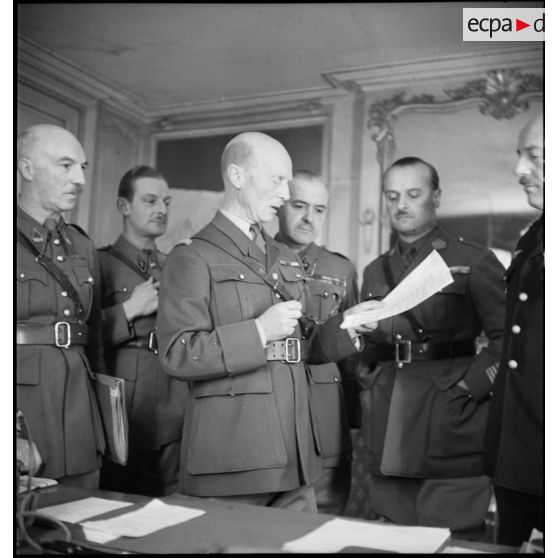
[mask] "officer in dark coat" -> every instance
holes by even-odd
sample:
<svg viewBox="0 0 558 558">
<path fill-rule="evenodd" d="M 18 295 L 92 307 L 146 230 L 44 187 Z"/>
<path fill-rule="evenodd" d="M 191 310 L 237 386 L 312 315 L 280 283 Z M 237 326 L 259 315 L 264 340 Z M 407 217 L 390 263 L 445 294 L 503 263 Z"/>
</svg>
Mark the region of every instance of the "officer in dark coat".
<svg viewBox="0 0 558 558">
<path fill-rule="evenodd" d="M 61 214 L 74 208 L 85 182 L 83 171 L 87 163 L 83 149 L 77 139 L 65 129 L 52 125 L 35 125 L 23 132 L 18 138 L 18 170 L 22 181 L 17 212 L 17 320 L 16 331 L 17 353 L 17 404 L 26 419 L 30 436 L 38 448 L 43 464 L 37 475 L 57 479 L 59 483 L 96 489 L 105 441 L 92 380 L 94 372 L 103 372 L 105 368 L 101 335 L 100 276 L 95 248 L 91 240 L 79 229 L 65 222 Z"/>
<path fill-rule="evenodd" d="M 396 246 L 365 268 L 361 295 L 363 299 L 383 298 L 435 249 L 444 260 L 452 273 L 452 283 L 410 311 L 382 321 L 374 332 L 366 336 L 364 358 L 369 368 L 363 375 L 363 423 L 364 437 L 371 452 L 371 496 L 375 510 L 380 515 L 401 524 L 447 527 L 468 537 L 482 537 L 490 496 L 489 478 L 483 475 L 482 464 L 483 439 L 490 397 L 499 359 L 504 310 L 503 267 L 491 251 L 459 239 L 453 239 L 434 223 L 441 192 L 436 169 L 420 159 L 410 156 L 395 162 L 384 174 L 383 187 L 388 214 L 397 236 Z M 484 331 L 489 344 L 476 352 L 476 339 Z"/>
<path fill-rule="evenodd" d="M 499 517 L 498 543 L 518 546 L 529 538 L 532 527 L 544 532 L 544 397 L 544 213 L 529 229 L 519 242 L 513 260 L 505 275 L 507 286 L 506 313 L 502 356 L 494 390 L 485 441 L 486 471 L 493 479 Z M 544 189 L 543 122 L 542 115 L 538 115 L 527 124 L 520 134 L 518 142 L 518 159 L 515 171 L 532 207 L 544 211 Z"/>
<path fill-rule="evenodd" d="M 345 257 L 329 251 L 313 242 L 321 232 L 328 204 L 328 190 L 323 180 L 309 171 L 296 171 L 289 185 L 290 198 L 279 210 L 279 232 L 275 239 L 284 243 L 297 253 L 307 275 L 306 280 L 308 294 L 306 312 L 310 319 L 320 323 L 352 306 L 358 302 L 357 276 L 355 266 Z M 318 435 L 323 474 L 314 485 L 319 513 L 343 515 L 349 497 L 351 478 L 352 446 L 349 428 L 360 427 L 360 407 L 359 390 L 354 371 L 354 359 L 348 358 L 336 364 L 306 365 L 310 381 L 311 408 Z"/>
<path fill-rule="evenodd" d="M 289 198 L 288 181 L 293 177 L 290 156 L 279 142 L 262 133 L 242 133 L 232 139 L 224 150 L 221 167 L 225 186 L 225 204 L 210 224 L 188 241 L 174 247 L 167 260 L 162 275 L 157 326 L 160 358 L 168 374 L 189 381 L 182 443 L 180 491 L 193 496 L 215 497 L 261 505 L 317 511 L 312 485 L 321 475 L 317 432 L 310 414 L 309 390 L 305 362 L 320 363 L 343 358 L 354 352 L 361 341 L 357 334 L 339 328 L 343 315 L 336 315 L 319 328 L 303 316 L 306 302 L 304 272 L 295 254 L 284 245 L 276 242 L 260 229 L 260 224 L 272 220 L 285 199 Z M 346 310 L 344 314 L 351 314 L 379 304 L 369 303 Z"/>
<path fill-rule="evenodd" d="M 126 172 L 120 181 L 117 206 L 123 217 L 123 232 L 114 244 L 101 249 L 99 253 L 103 283 L 103 328 L 107 353 L 107 365 L 110 373 L 125 380 L 125 391 L 129 425 L 129 459 L 125 467 L 106 461 L 101 474 L 101 488 L 155 496 L 166 495 L 176 491 L 178 484 L 180 442 L 184 411 L 186 383 L 171 379 L 162 369 L 157 356 L 155 329 L 159 283 L 165 255 L 156 248 L 155 240 L 166 232 L 171 191 L 160 172 L 148 166 L 138 166 Z"/>
</svg>

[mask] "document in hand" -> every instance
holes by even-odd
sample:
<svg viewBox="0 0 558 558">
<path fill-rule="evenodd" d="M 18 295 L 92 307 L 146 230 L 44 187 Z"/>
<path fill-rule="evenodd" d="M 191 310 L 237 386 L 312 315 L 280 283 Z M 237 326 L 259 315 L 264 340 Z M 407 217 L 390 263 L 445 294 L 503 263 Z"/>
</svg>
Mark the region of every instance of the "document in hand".
<svg viewBox="0 0 558 558">
<path fill-rule="evenodd" d="M 344 329 L 358 326 L 363 324 L 377 321 L 400 314 L 412 308 L 453 282 L 450 270 L 437 251 L 433 250 L 416 268 L 383 299 L 384 306 L 378 309 L 350 315 L 346 317 L 340 327 Z"/>
</svg>

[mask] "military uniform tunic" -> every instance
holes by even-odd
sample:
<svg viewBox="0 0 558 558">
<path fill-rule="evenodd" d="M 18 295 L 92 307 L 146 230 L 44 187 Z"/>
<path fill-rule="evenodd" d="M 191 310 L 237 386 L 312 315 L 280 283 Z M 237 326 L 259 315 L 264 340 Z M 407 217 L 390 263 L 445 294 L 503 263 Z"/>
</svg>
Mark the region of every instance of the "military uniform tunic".
<svg viewBox="0 0 558 558">
<path fill-rule="evenodd" d="M 163 271 L 157 325 L 160 359 L 169 374 L 189 381 L 190 386 L 183 433 L 181 467 L 181 492 L 198 496 L 224 496 L 288 491 L 313 482 L 320 476 L 321 468 L 316 444 L 317 434 L 310 418 L 308 381 L 304 361 L 290 364 L 280 360 L 267 360 L 255 320 L 273 304 L 284 300 L 278 290 L 283 288 L 305 306 L 303 272 L 294 253 L 265 234 L 266 254 L 222 213 L 218 212 L 212 222 L 188 243 L 176 246 L 169 255 Z M 312 336 L 309 361 L 317 363 L 344 358 L 356 350 L 347 333 L 339 329 L 341 315 L 331 319 Z M 261 273 L 267 274 L 275 288 L 262 279 Z M 291 337 L 301 338 L 300 327 Z"/>
<path fill-rule="evenodd" d="M 486 470 L 496 484 L 516 491 L 542 496 L 544 481 L 544 281 L 544 216 L 535 222 L 519 242 L 516 253 L 506 273 L 507 289 L 507 303 L 503 347 L 499 373 L 494 386 L 494 392 L 485 441 L 486 461 Z"/>
<path fill-rule="evenodd" d="M 87 345 L 77 344 L 64 348 L 46 344 L 17 344 L 17 405 L 23 412 L 29 425 L 31 437 L 37 446 L 44 463 L 38 474 L 45 477 L 55 478 L 92 472 L 99 468 L 105 444 L 99 412 L 92 382 L 92 373 L 105 371 L 101 334 L 100 277 L 95 247 L 89 238 L 60 219 L 54 231 L 49 230 L 18 207 L 17 214 L 17 226 L 36 248 L 50 258 L 65 274 L 77 292 L 84 310 L 83 320 L 89 328 Z M 54 340 L 54 324 L 60 322 L 79 324 L 77 306 L 71 297 L 46 269 L 36 262 L 33 255 L 18 243 L 16 275 L 17 297 L 17 326 L 52 325 Z M 58 326 L 65 331 L 66 326 Z"/>
<path fill-rule="evenodd" d="M 370 363 L 380 360 L 372 375 L 365 380 L 366 390 L 363 394 L 363 426 L 365 439 L 371 452 L 373 474 L 380 475 L 425 478 L 467 477 L 482 474 L 482 447 L 489 402 L 500 353 L 504 313 L 503 267 L 491 251 L 450 236 L 436 226 L 425 238 L 411 264 L 406 269 L 399 251 L 395 248 L 389 252 L 388 261 L 396 282 L 401 281 L 435 249 L 451 270 L 453 282 L 413 309 L 416 319 L 433 344 L 472 341 L 484 331 L 489 344 L 475 355 L 413 361 L 398 368 L 394 360 L 383 361 L 377 357 L 375 346 L 395 343 L 397 334 L 414 344 L 421 341 L 420 335 L 404 314 L 380 321 L 377 329 L 365 337 L 364 358 Z M 390 290 L 380 258 L 365 267 L 361 300 L 382 299 Z M 455 384 L 463 379 L 469 391 Z"/>
<path fill-rule="evenodd" d="M 130 449 L 155 450 L 166 444 L 180 439 L 183 421 L 186 383 L 171 379 L 162 369 L 156 353 L 144 346 L 138 346 L 137 340 L 147 343 L 150 333 L 155 330 L 156 312 L 147 316 L 141 316 L 128 323 L 122 304 L 129 299 L 134 288 L 147 280 L 140 273 L 153 278 L 156 282 L 160 280 L 162 266 L 166 256 L 158 250 L 150 251 L 140 250 L 120 236 L 114 245 L 115 249 L 137 267 L 137 272 L 108 250 L 100 248 L 99 257 L 103 281 L 103 321 L 108 369 L 110 373 L 125 380 L 125 391 L 129 422 Z"/>
</svg>

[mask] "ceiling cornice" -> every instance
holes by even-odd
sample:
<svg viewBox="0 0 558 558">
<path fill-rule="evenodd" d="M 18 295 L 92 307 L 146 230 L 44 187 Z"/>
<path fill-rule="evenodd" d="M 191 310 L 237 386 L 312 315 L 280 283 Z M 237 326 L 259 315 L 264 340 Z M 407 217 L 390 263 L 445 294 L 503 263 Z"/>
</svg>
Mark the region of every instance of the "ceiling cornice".
<svg viewBox="0 0 558 558">
<path fill-rule="evenodd" d="M 367 92 L 407 86 L 436 78 L 450 78 L 481 73 L 489 70 L 511 68 L 525 69 L 539 66 L 542 70 L 543 45 L 534 47 L 520 47 L 486 53 L 480 53 L 418 60 L 401 63 L 385 64 L 327 72 L 323 74 L 324 78 L 336 87 L 355 92 Z"/>
</svg>

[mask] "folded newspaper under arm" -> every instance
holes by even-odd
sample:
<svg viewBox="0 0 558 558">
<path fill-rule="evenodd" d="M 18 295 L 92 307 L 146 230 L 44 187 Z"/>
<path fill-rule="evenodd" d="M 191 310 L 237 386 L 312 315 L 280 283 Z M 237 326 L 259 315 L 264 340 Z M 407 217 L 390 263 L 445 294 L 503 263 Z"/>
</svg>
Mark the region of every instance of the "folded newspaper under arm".
<svg viewBox="0 0 558 558">
<path fill-rule="evenodd" d="M 346 329 L 377 321 L 400 314 L 414 307 L 454 281 L 447 265 L 437 251 L 433 250 L 416 268 L 383 299 L 384 306 L 375 310 L 349 315 L 345 318 L 340 327 Z"/>
<path fill-rule="evenodd" d="M 105 457 L 121 465 L 126 465 L 128 454 L 128 425 L 125 401 L 124 379 L 98 373 L 95 376 L 95 388 L 104 429 L 106 444 Z"/>
</svg>

